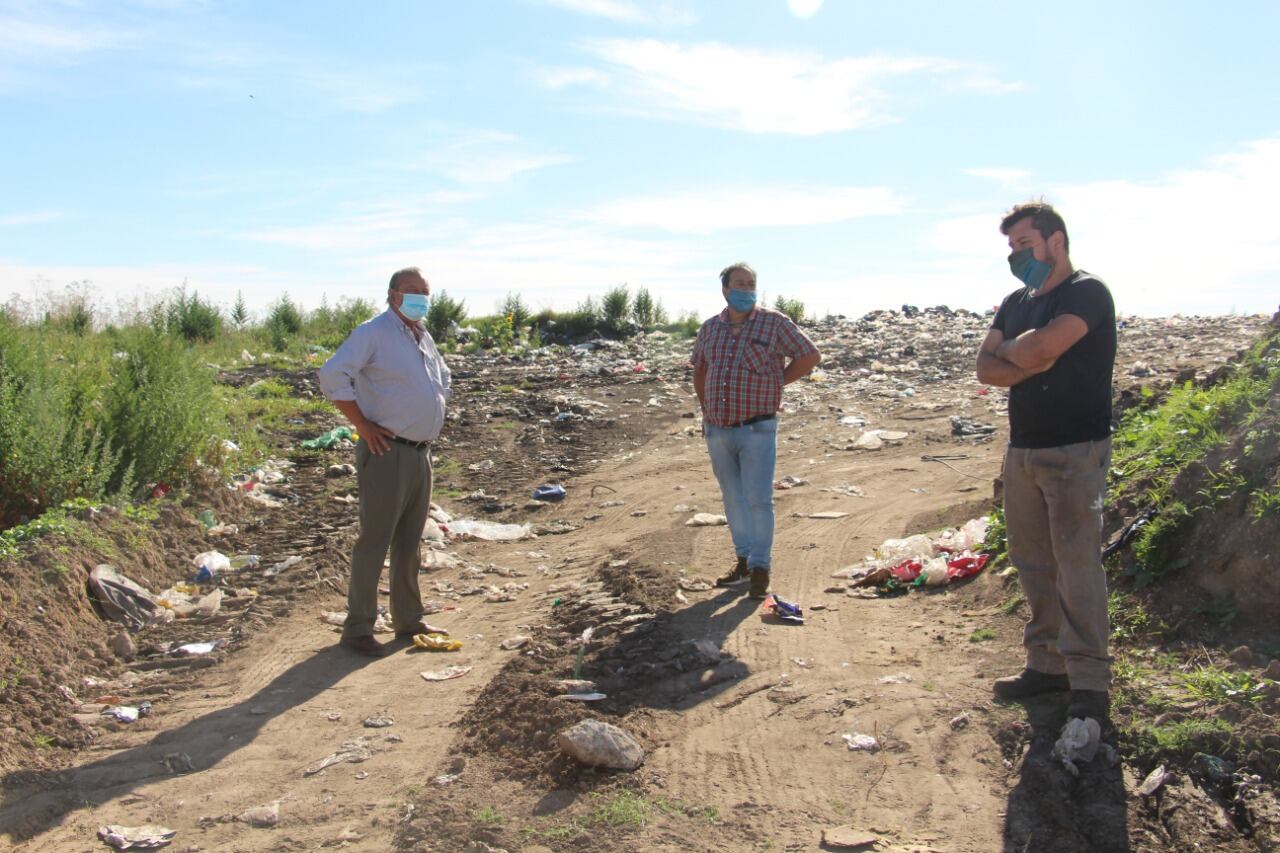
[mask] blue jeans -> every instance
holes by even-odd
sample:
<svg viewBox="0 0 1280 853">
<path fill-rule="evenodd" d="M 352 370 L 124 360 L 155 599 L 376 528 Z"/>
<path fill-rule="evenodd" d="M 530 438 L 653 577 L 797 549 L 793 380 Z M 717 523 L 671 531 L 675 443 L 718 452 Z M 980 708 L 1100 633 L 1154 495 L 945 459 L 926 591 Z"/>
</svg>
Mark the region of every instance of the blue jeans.
<svg viewBox="0 0 1280 853">
<path fill-rule="evenodd" d="M 773 486 L 776 458 L 777 418 L 729 429 L 706 424 L 706 440 L 713 469 L 722 493 L 724 507 L 736 554 L 745 557 L 750 568 L 770 569 L 775 520 Z"/>
</svg>

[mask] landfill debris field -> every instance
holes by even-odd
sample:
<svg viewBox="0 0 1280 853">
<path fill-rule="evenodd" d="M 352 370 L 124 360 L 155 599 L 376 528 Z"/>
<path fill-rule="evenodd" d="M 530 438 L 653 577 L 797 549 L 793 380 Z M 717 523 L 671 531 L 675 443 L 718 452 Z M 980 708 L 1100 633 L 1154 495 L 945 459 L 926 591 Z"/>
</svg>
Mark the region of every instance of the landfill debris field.
<svg viewBox="0 0 1280 853">
<path fill-rule="evenodd" d="M 353 432 L 335 409 L 315 405 L 263 432 L 272 452 L 256 467 L 173 496 L 157 486 L 155 518 L 135 522 L 106 507 L 82 512 L 92 536 L 35 539 L 1 564 L 0 847 L 20 851 L 119 849 L 436 851 L 835 850 L 1268 850 L 1279 846 L 1280 648 L 1272 558 L 1280 542 L 1273 520 L 1218 538 L 1171 579 L 1138 581 L 1127 560 L 1142 507 L 1127 497 L 1106 513 L 1106 541 L 1116 544 L 1112 622 L 1116 675 L 1110 727 L 1067 726 L 1062 694 L 1019 704 L 994 700 L 990 681 L 1021 668 L 1024 604 L 998 541 L 995 489 L 1008 432 L 1006 391 L 977 383 L 973 360 L 991 315 L 907 307 L 804 325 L 824 357 L 816 373 L 787 387 L 778 426 L 772 597 L 762 601 L 714 583 L 734 562 L 721 496 L 710 468 L 688 362 L 692 339 L 660 333 L 523 352 L 448 354 L 455 394 L 434 456 L 434 505 L 423 535 L 421 590 L 431 632 L 397 639 L 386 613 L 374 629 L 391 654 L 367 659 L 337 646 L 358 519 Z M 1114 379 L 1117 414 L 1159 402 L 1179 387 L 1212 387 L 1275 321 L 1238 317 L 1124 318 Z M 220 367 L 219 382 L 236 389 L 271 380 L 302 400 L 320 396 L 315 370 L 241 363 Z M 1251 454 L 1276 452 L 1265 408 L 1253 415 Z"/>
</svg>

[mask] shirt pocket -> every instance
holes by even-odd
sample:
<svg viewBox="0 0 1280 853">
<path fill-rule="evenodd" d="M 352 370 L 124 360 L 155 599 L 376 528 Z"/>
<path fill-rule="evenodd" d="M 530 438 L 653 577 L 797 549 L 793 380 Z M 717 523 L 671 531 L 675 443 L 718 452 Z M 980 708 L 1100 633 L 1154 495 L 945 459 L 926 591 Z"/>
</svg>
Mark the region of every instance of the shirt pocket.
<svg viewBox="0 0 1280 853">
<path fill-rule="evenodd" d="M 751 372 L 764 377 L 770 377 L 780 372 L 779 366 L 768 345 L 759 342 L 753 339 L 748 339 L 743 345 L 741 351 L 742 364 Z"/>
</svg>

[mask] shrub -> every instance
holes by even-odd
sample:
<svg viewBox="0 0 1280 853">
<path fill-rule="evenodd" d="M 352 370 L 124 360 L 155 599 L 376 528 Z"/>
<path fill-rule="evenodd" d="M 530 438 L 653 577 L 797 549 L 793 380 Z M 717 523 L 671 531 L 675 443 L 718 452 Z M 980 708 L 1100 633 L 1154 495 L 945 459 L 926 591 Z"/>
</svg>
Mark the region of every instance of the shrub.
<svg viewBox="0 0 1280 853">
<path fill-rule="evenodd" d="M 532 317 L 531 313 L 519 294 L 509 293 L 499 306 L 499 314 L 510 318 L 510 322 L 514 329 L 519 330 L 528 326 Z"/>
<path fill-rule="evenodd" d="M 286 293 L 278 301 L 272 305 L 265 327 L 271 347 L 278 352 L 286 349 L 290 338 L 294 337 L 302 330 L 303 320 L 300 310 L 291 300 Z"/>
<path fill-rule="evenodd" d="M 249 318 L 249 313 L 243 295 L 242 291 L 238 291 L 237 296 L 230 313 L 230 320 L 237 330 L 243 329 L 248 322 Z"/>
<path fill-rule="evenodd" d="M 804 303 L 797 299 L 787 299 L 779 295 L 775 301 L 774 308 L 788 317 L 795 323 L 800 323 L 804 319 L 805 313 L 805 308 Z"/>
<path fill-rule="evenodd" d="M 165 327 L 170 334 L 179 335 L 189 342 L 212 342 L 221 330 L 222 318 L 216 306 L 199 298 L 197 291 L 188 296 L 184 289 L 179 289 L 174 300 L 167 305 Z"/>
<path fill-rule="evenodd" d="M 628 329 L 628 319 L 631 312 L 631 297 L 627 285 L 621 284 L 608 290 L 602 300 L 600 312 L 601 325 L 610 331 L 617 333 L 622 333 Z"/>
<path fill-rule="evenodd" d="M 646 330 L 668 322 L 667 314 L 660 300 L 655 299 L 647 288 L 640 288 L 634 298 L 631 311 L 633 320 L 640 326 Z"/>
<path fill-rule="evenodd" d="M 431 296 L 429 309 L 425 322 L 427 330 L 435 341 L 442 342 L 453 336 L 453 327 L 465 325 L 467 318 L 465 307 L 465 300 L 456 300 L 449 296 L 446 291 L 442 290 Z"/>
</svg>

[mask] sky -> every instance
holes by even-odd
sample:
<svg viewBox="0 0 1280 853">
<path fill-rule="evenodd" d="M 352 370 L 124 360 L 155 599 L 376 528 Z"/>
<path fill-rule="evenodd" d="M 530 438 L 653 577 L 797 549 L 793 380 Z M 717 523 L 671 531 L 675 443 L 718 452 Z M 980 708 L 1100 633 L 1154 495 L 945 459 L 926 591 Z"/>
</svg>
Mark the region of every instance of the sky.
<svg viewBox="0 0 1280 853">
<path fill-rule="evenodd" d="M 1057 206 L 1067 222 L 1073 263 L 1108 282 L 1121 315 L 1272 313 L 1280 306 L 1280 162 L 1280 3 L 1194 3 L 797 0 L 475 0 L 236 2 L 182 0 L 0 0 L 0 300 L 36 300 L 74 285 L 105 307 L 158 299 L 180 286 L 228 308 L 239 293 L 258 315 L 283 294 L 308 308 L 358 297 L 381 301 L 391 272 L 412 264 L 477 316 L 515 292 L 531 307 L 565 310 L 618 284 L 650 290 L 672 314 L 710 315 L 722 307 L 718 270 L 742 259 L 756 267 L 764 299 L 799 298 L 811 314 L 855 315 L 906 304 L 987 310 L 1016 288 L 998 223 L 1011 205 L 1039 197 Z"/>
</svg>

